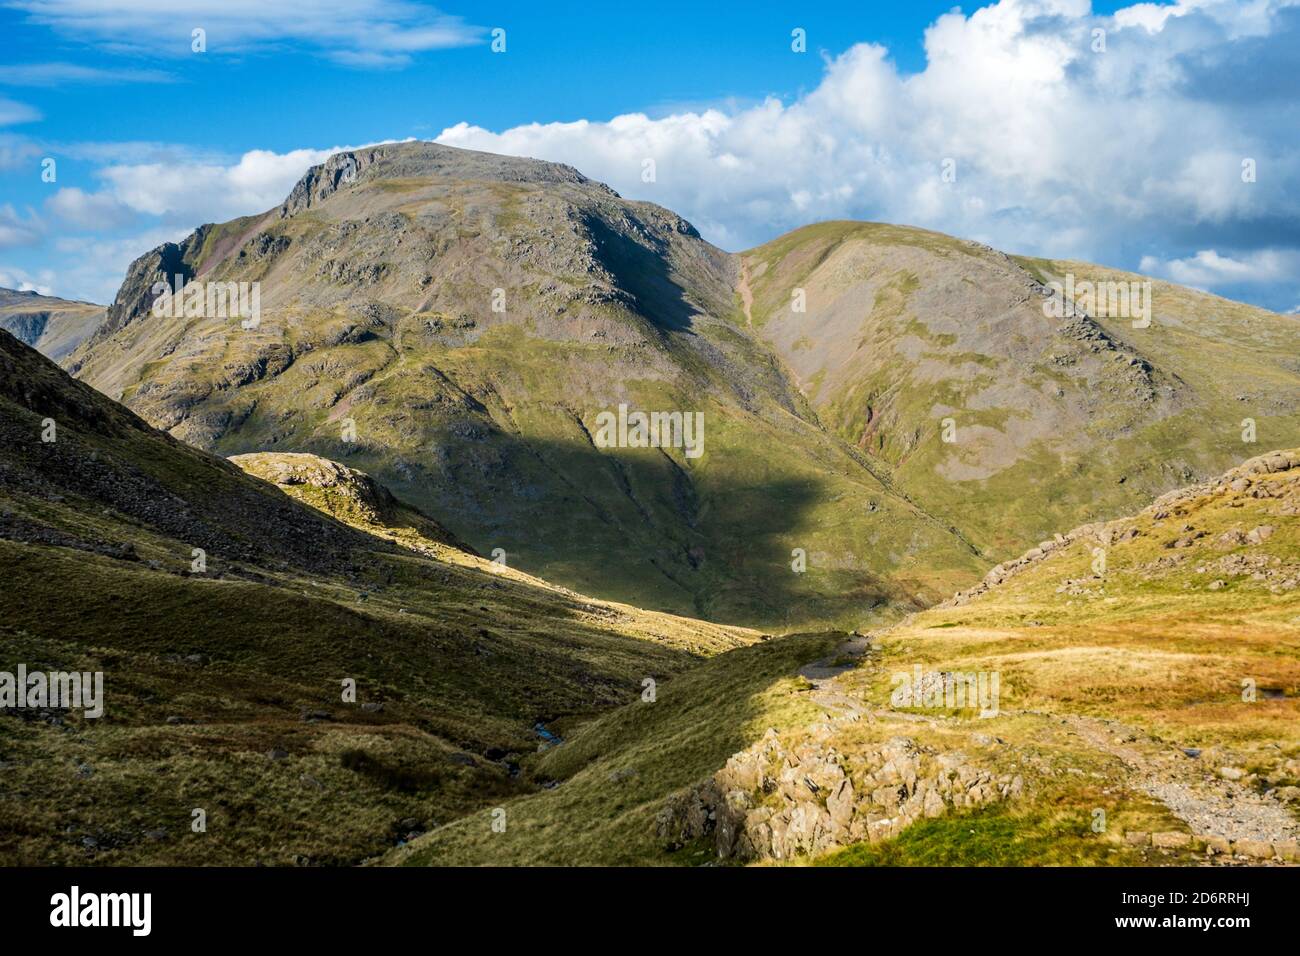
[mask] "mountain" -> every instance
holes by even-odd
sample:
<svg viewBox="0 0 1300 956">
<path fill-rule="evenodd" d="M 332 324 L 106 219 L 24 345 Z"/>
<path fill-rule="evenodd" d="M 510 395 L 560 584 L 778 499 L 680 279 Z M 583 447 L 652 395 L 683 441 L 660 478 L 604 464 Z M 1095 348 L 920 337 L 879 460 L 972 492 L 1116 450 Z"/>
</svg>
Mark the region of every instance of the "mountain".
<svg viewBox="0 0 1300 956">
<path fill-rule="evenodd" d="M 1080 526 L 1001 564 L 947 602 L 865 635 L 834 632 L 764 635 L 590 599 L 464 549 L 449 530 L 360 470 L 305 453 L 256 453 L 229 461 L 182 444 L 0 331 L 0 572 L 6 580 L 0 670 L 103 672 L 104 716 L 33 706 L 0 714 L 0 853 L 21 864 L 182 864 L 676 864 L 807 861 L 837 865 L 1243 863 L 1295 860 L 1300 829 L 1300 754 L 1293 730 L 1300 712 L 1300 449 L 1259 456 L 1214 479 L 1166 494 L 1133 516 Z M 960 678 L 994 698 L 948 702 L 923 696 Z M 922 697 L 897 698 L 915 673 Z"/>
<path fill-rule="evenodd" d="M 180 244 L 167 244 L 134 262 L 99 332 L 67 362 L 74 374 L 183 440 L 222 455 L 284 451 L 315 454 L 363 469 L 485 554 L 504 550 L 508 564 L 611 598 L 730 622 L 780 627 L 807 620 L 839 620 L 854 625 L 898 606 L 938 599 L 988 567 L 960 536 L 899 494 L 859 451 L 826 434 L 771 352 L 737 323 L 736 260 L 702 240 L 689 222 L 651 203 L 627 201 L 568 167 L 414 142 L 338 154 L 308 172 L 282 205 L 262 215 L 202 228 Z M 260 324 L 244 329 L 239 318 L 154 314 L 154 283 L 180 274 L 193 284 L 260 282 Z M 601 447 L 601 417 L 631 411 L 675 413 L 705 422 L 700 447 L 659 447 Z M 808 573 L 795 572 L 796 548 L 805 553 Z"/>
<path fill-rule="evenodd" d="M 105 310 L 103 306 L 45 296 L 31 291 L 17 291 L 0 288 L 0 328 L 11 333 L 25 343 L 34 347 L 53 360 L 60 361 L 74 350 L 92 334 L 104 317 Z"/>
<path fill-rule="evenodd" d="M 1149 281 L 1082 263 L 1021 258 L 923 230 L 866 223 L 820 223 L 735 257 L 714 248 L 671 211 L 623 198 L 565 166 L 412 143 L 341 153 L 308 172 L 280 207 L 169 243 L 138 259 L 92 335 L 58 366 L 0 331 L 0 639 L 5 667 L 104 673 L 104 717 L 35 706 L 0 713 L 0 854 L 23 863 L 399 864 L 808 862 L 832 864 L 1111 864 L 1284 861 L 1296 858 L 1300 652 L 1300 452 L 1250 456 L 1258 445 L 1295 446 L 1300 375 L 1295 320 L 1153 281 L 1148 323 L 1092 291 Z M 680 415 L 668 448 L 636 442 L 635 411 Z"/>
<path fill-rule="evenodd" d="M 1075 528 L 990 572 L 985 581 L 944 603 L 861 638 L 821 634 L 796 635 L 718 655 L 665 688 L 653 708 L 636 702 L 593 719 L 537 759 L 532 771 L 556 785 L 503 803 L 508 830 L 492 833 L 483 814 L 472 814 L 391 851 L 386 862 L 405 865 L 632 864 L 786 861 L 842 865 L 1117 865 L 1294 862 L 1300 858 L 1300 569 L 1300 449 L 1261 455 L 1211 480 L 1166 494 L 1134 515 Z"/>
<path fill-rule="evenodd" d="M 1300 320 L 1164 283 L 1083 263 L 1014 258 L 980 244 L 917 229 L 871 223 L 829 222 L 797 230 L 741 256 L 751 323 L 780 358 L 826 428 L 870 457 L 917 505 L 953 524 L 988 557 L 1001 561 L 1061 528 L 1134 510 L 1162 492 L 1219 472 L 1262 447 L 1300 443 Z M 1149 328 L 1138 317 L 1114 315 L 1127 303 L 1065 295 L 1106 282 L 1125 290 L 1149 283 Z M 806 312 L 791 308 L 793 289 L 803 290 Z M 943 440 L 943 420 L 951 418 L 953 442 Z M 1255 422 L 1249 441 L 1243 441 L 1246 418 Z"/>
<path fill-rule="evenodd" d="M 439 522 L 393 497 L 367 474 L 307 456 L 261 456 L 235 464 L 187 446 L 66 373 L 6 332 L 0 332 L 0 570 L 5 583 L 0 631 L 0 670 L 102 672 L 104 716 L 42 707 L 4 709 L 0 716 L 0 857 L 18 864 L 270 864 L 359 862 L 418 832 L 537 785 L 517 772 L 518 762 L 550 734 L 641 695 L 648 677 L 665 686 L 712 654 L 760 640 L 756 632 L 692 621 L 584 597 L 461 549 Z M 206 812 L 206 832 L 192 830 L 195 808 Z M 355 681 L 355 697 L 345 698 L 343 681 Z"/>
<path fill-rule="evenodd" d="M 136 260 L 98 332 L 64 362 L 74 374 L 183 440 L 222 455 L 285 451 L 320 455 L 365 470 L 478 550 L 558 583 L 643 606 L 780 631 L 873 626 L 939 600 L 1059 529 L 1132 511 L 1159 494 L 1222 470 L 1259 449 L 1300 443 L 1300 321 L 1154 281 L 1147 324 L 1111 311 L 1111 298 L 1082 295 L 1086 283 L 1148 281 L 1086 264 L 1025 259 L 923 229 L 836 221 L 802 228 L 739 256 L 716 249 L 672 211 L 626 199 L 566 166 L 413 142 L 341 153 L 309 171 L 279 208 L 199 231 Z M 620 412 L 673 413 L 704 424 L 699 447 L 610 447 Z M 258 282 L 260 319 L 255 325 L 201 306 L 203 290 Z M 201 293 L 194 314 L 156 302 L 156 283 L 179 275 Z"/>
</svg>

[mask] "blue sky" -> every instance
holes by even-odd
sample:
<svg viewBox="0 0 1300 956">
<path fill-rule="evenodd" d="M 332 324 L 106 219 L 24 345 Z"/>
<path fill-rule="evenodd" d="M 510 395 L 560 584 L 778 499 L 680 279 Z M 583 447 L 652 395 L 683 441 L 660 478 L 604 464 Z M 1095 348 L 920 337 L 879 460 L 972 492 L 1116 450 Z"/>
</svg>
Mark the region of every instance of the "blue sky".
<svg viewBox="0 0 1300 956">
<path fill-rule="evenodd" d="M 865 218 L 907 222 L 986 241 L 1010 251 L 1083 258 L 1150 272 L 1287 312 L 1300 305 L 1300 238 L 1296 59 L 1300 11 L 1286 0 L 1198 0 L 1131 6 L 1082 0 L 1003 0 L 996 4 L 907 3 L 721 4 L 661 2 L 602 10 L 580 3 L 422 4 L 399 0 L 328 0 L 295 4 L 248 0 L 0 0 L 0 282 L 101 301 L 110 298 L 129 259 L 204 222 L 259 212 L 278 201 L 304 169 L 331 148 L 413 137 L 566 161 L 633 197 L 658 201 L 685 215 L 725 249 L 741 249 L 818 218 Z M 807 31 L 807 53 L 790 48 L 795 27 Z M 57 180 L 41 181 L 42 159 L 56 160 Z M 190 49 L 194 27 L 206 29 L 206 51 Z M 505 53 L 490 49 L 493 28 L 505 29 Z M 657 162 L 656 183 L 639 176 L 646 157 Z M 947 159 L 957 171 L 955 183 L 940 179 Z M 1246 159 L 1254 163 L 1254 182 L 1241 181 Z"/>
</svg>

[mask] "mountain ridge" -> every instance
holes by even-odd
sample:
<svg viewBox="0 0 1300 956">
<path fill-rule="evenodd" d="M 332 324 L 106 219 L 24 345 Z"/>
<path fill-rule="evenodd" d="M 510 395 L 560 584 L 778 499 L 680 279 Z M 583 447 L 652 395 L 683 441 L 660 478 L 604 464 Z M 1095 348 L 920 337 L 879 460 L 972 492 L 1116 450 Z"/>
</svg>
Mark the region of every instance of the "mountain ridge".
<svg viewBox="0 0 1300 956">
<path fill-rule="evenodd" d="M 0 288 L 0 329 L 11 332 L 23 342 L 36 348 L 57 362 L 71 353 L 86 339 L 92 335 L 103 318 L 105 307 L 96 304 L 43 295 L 32 290 L 22 291 Z"/>
<path fill-rule="evenodd" d="M 1281 325 L 1253 351 L 1234 344 L 1261 320 L 1246 306 L 1203 327 L 1178 316 L 1207 306 L 1166 284 L 1156 288 L 1153 330 L 1143 334 L 1065 302 L 1056 321 L 1046 315 L 1056 266 L 923 230 L 872 223 L 815 223 L 736 256 L 710 246 L 683 218 L 654 204 L 628 200 L 566 166 L 411 142 L 339 153 L 306 173 L 278 208 L 209 227 L 135 261 L 101 331 L 66 363 L 72 371 L 191 443 L 228 455 L 286 449 L 350 459 L 429 512 L 455 516 L 454 532 L 484 553 L 500 546 L 542 576 L 632 602 L 760 627 L 857 626 L 937 600 L 1058 528 L 1113 514 L 1243 456 L 1230 428 L 1208 436 L 1199 423 L 1263 380 L 1277 393 L 1250 411 L 1272 445 L 1300 435 L 1300 376 L 1283 362 L 1300 337 Z M 262 282 L 263 326 L 248 333 L 229 321 L 145 317 L 153 283 L 172 271 L 197 280 Z M 708 451 L 696 462 L 669 448 L 651 454 L 595 447 L 595 415 L 618 406 L 706 412 Z M 1216 367 L 1190 356 L 1224 344 L 1234 360 Z M 345 423 L 356 423 L 359 442 L 336 437 Z M 793 290 L 803 289 L 804 312 L 791 308 Z M 812 573 L 790 570 L 814 554 Z"/>
</svg>

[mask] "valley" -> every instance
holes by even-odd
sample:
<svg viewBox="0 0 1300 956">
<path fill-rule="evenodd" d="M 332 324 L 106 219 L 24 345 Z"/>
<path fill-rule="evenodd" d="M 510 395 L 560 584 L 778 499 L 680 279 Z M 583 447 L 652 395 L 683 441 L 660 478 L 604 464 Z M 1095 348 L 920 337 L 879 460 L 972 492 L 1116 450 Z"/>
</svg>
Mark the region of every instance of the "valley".
<svg viewBox="0 0 1300 956">
<path fill-rule="evenodd" d="M 1294 318 L 1152 280 L 1149 323 L 1060 298 L 1080 283 L 1151 281 L 1085 263 L 1028 258 L 910 226 L 835 221 L 808 225 L 741 254 L 723 252 L 672 211 L 620 195 L 567 166 L 410 141 L 338 153 L 311 169 L 277 208 L 199 230 L 137 258 L 107 308 L 25 294 L 0 336 L 0 664 L 104 674 L 104 717 L 39 708 L 0 715 L 0 855 L 23 865 L 1281 865 L 1295 862 L 1300 807 L 1300 452 L 1300 325 Z M 179 275 L 185 285 L 255 290 L 256 315 L 154 306 Z"/>
</svg>

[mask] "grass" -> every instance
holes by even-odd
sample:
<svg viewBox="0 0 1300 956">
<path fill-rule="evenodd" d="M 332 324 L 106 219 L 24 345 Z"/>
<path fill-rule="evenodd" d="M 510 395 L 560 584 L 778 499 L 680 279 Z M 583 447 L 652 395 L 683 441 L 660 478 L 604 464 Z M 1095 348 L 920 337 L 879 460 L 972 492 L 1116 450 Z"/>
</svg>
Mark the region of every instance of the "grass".
<svg viewBox="0 0 1300 956">
<path fill-rule="evenodd" d="M 637 701 L 582 725 L 568 740 L 524 763 L 526 774 L 539 781 L 558 781 L 559 786 L 503 803 L 507 822 L 505 832 L 493 831 L 490 811 L 454 822 L 389 855 L 384 862 L 408 865 L 626 865 L 689 865 L 700 862 L 690 852 L 669 853 L 656 842 L 654 818 L 668 793 L 698 782 L 770 727 L 800 726 L 819 711 L 806 700 L 806 683 L 793 675 L 799 666 L 825 654 L 841 637 L 816 634 L 785 637 L 715 657 L 658 690 L 654 702 Z"/>
<path fill-rule="evenodd" d="M 1023 774 L 1027 794 L 1018 800 L 917 822 L 893 840 L 853 845 L 796 865 L 878 866 L 1187 865 L 1202 859 L 1200 851 L 1136 848 L 1124 838 L 1127 832 L 1186 832 L 1188 826 L 1143 791 L 1132 767 L 1082 734 L 1078 719 L 1092 720 L 1104 739 L 1134 731 L 1157 753 L 1186 762 L 1179 748 L 1200 747 L 1205 769 L 1239 765 L 1258 775 L 1257 788 L 1288 783 L 1284 768 L 1300 754 L 1300 588 L 1275 592 L 1247 575 L 1212 591 L 1206 585 L 1223 572 L 1196 570 L 1233 553 L 1278 560 L 1277 567 L 1300 566 L 1300 528 L 1280 511 L 1300 501 L 1295 472 L 1257 478 L 1251 489 L 1193 496 L 1163 515 L 1147 511 L 1110 528 L 1139 532 L 1110 544 L 1102 593 L 1090 597 L 1061 591 L 1062 585 L 1092 575 L 1093 545 L 1083 540 L 1063 548 L 966 605 L 927 610 L 879 633 L 867 661 L 838 678 L 841 692 L 886 715 L 836 726 L 828 744 L 849 760 L 899 734 L 940 752 L 961 751 L 996 774 Z M 565 742 L 523 762 L 527 778 L 558 783 L 553 789 L 502 801 L 508 829 L 495 832 L 488 811 L 470 815 L 391 853 L 383 862 L 411 865 L 473 864 L 698 865 L 715 859 L 704 841 L 669 853 L 654 837 L 654 817 L 671 793 L 700 782 L 772 726 L 789 750 L 816 738 L 823 708 L 810 704 L 807 682 L 793 675 L 799 663 L 825 655 L 836 635 L 808 635 L 726 652 L 673 682 L 653 704 L 636 702 L 576 727 Z M 891 676 L 919 664 L 925 669 L 1000 674 L 999 715 L 979 720 L 972 711 L 922 712 L 919 724 L 890 708 Z M 1224 532 L 1264 525 L 1277 528 L 1262 544 L 1227 548 L 1216 543 Z M 1245 674 L 1285 695 L 1243 702 L 1240 681 Z M 1165 548 L 1187 523 L 1208 533 L 1187 548 Z M 1175 566 L 1151 566 L 1172 553 L 1181 558 Z"/>
<path fill-rule="evenodd" d="M 433 522 L 399 503 L 380 510 L 337 507 L 328 517 L 225 463 L 158 434 L 7 337 L 0 337 L 0 440 L 8 452 L 0 489 L 0 573 L 6 581 L 0 666 L 104 672 L 105 716 L 0 714 L 0 858 L 21 864 L 355 863 L 421 831 L 528 788 L 509 767 L 536 747 L 535 722 L 590 718 L 637 697 L 647 676 L 666 686 L 709 656 L 757 640 L 758 634 L 589 599 L 445 544 Z M 317 505 L 357 503 L 355 496 L 301 485 L 294 488 Z M 40 443 L 40 420 L 49 413 L 59 420 L 58 442 Z M 207 832 L 189 829 L 194 808 L 208 811 Z M 206 571 L 190 570 L 194 546 L 207 549 Z M 343 679 L 356 681 L 356 700 L 343 698 Z"/>
<path fill-rule="evenodd" d="M 859 843 L 816 859 L 811 865 L 837 867 L 916 866 L 937 867 L 960 866 L 1018 867 L 1052 865 L 1077 866 L 1118 865 L 1140 865 L 1143 861 L 1138 850 L 1092 831 L 1092 809 L 1039 807 L 1021 812 L 1004 804 L 916 822 L 896 838 L 875 843 Z"/>
</svg>

